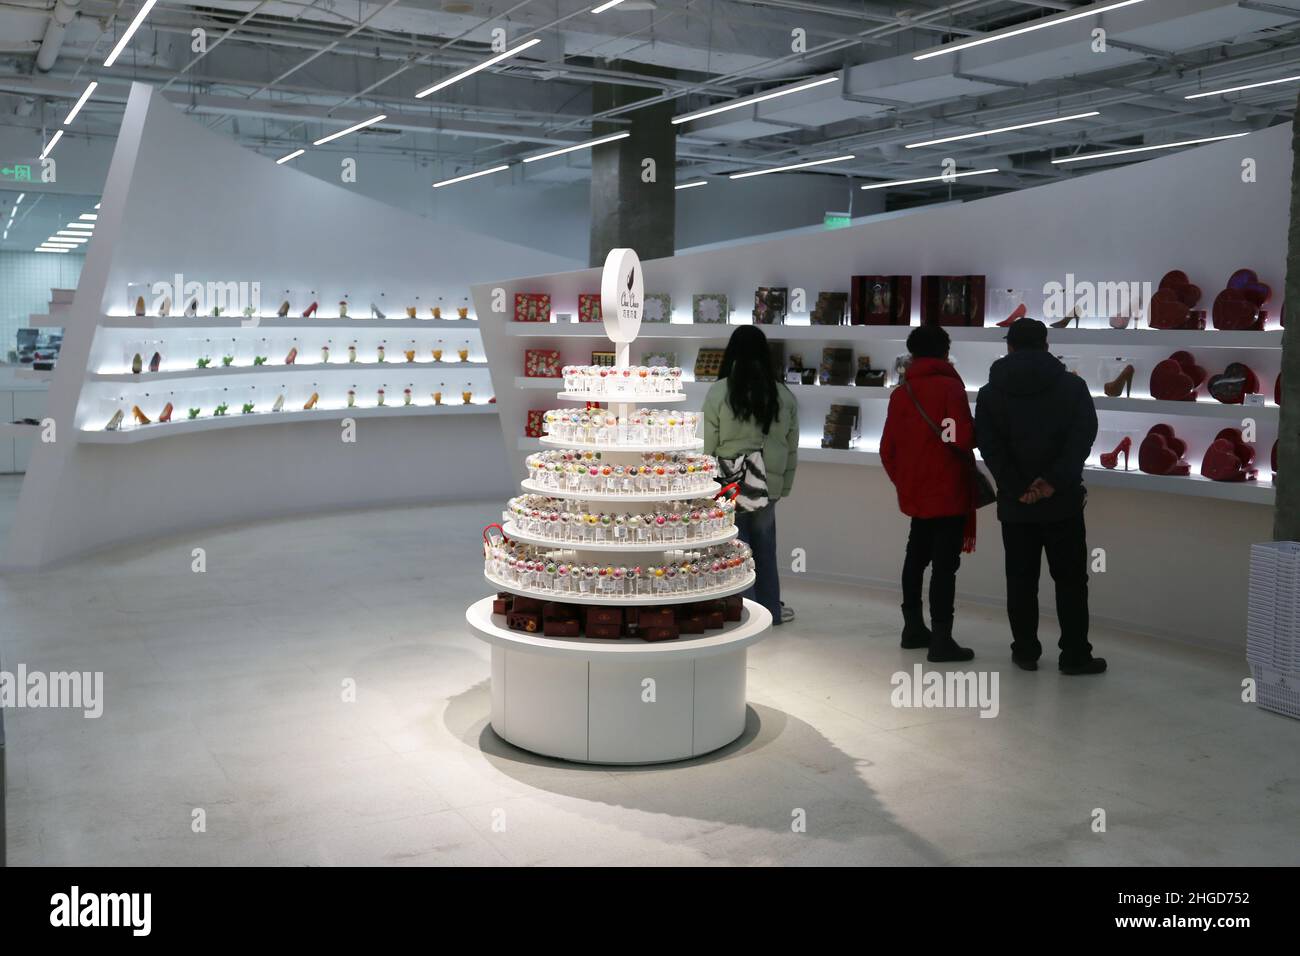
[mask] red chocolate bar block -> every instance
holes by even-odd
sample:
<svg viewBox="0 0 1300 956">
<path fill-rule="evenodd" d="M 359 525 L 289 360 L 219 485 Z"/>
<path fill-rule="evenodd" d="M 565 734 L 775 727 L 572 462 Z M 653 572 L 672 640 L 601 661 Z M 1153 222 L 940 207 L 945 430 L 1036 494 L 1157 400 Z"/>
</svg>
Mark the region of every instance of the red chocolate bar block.
<svg viewBox="0 0 1300 956">
<path fill-rule="evenodd" d="M 581 624 L 576 616 L 571 618 L 545 618 L 543 625 L 543 634 L 547 637 L 578 637 L 581 632 Z"/>
<path fill-rule="evenodd" d="M 578 606 L 559 602 L 547 602 L 543 608 L 543 620 L 570 620 L 579 621 Z"/>
<path fill-rule="evenodd" d="M 706 630 L 724 629 L 726 618 L 724 610 L 708 611 L 704 616 L 704 622 Z"/>
<path fill-rule="evenodd" d="M 615 607 L 593 606 L 587 609 L 587 620 L 588 628 L 592 625 L 614 625 L 621 628 L 623 623 L 623 614 L 622 609 Z"/>
<path fill-rule="evenodd" d="M 512 610 L 512 600 L 508 597 L 498 597 L 493 600 L 493 614 L 500 615 L 506 615 Z"/>
<path fill-rule="evenodd" d="M 616 639 L 622 637 L 622 629 L 620 624 L 612 624 L 592 623 L 589 616 L 588 622 L 585 633 L 588 638 L 601 639 Z"/>
<path fill-rule="evenodd" d="M 507 616 L 507 627 L 512 630 L 528 633 L 539 633 L 542 629 L 542 619 L 540 613 L 534 612 L 523 612 L 515 610 L 510 612 Z"/>
<path fill-rule="evenodd" d="M 543 609 L 544 603 L 542 600 L 528 596 L 518 595 L 514 595 L 512 610 L 516 612 L 535 613 L 540 617 Z"/>
<path fill-rule="evenodd" d="M 670 607 L 660 607 L 658 608 L 641 608 L 639 613 L 638 626 L 642 629 L 657 627 L 674 627 L 674 610 Z"/>
<path fill-rule="evenodd" d="M 743 611 L 743 597 L 739 595 L 734 595 L 723 599 L 725 610 L 725 619 L 730 622 L 737 622 L 741 620 Z"/>
<path fill-rule="evenodd" d="M 640 627 L 638 635 L 641 639 L 649 641 L 676 640 L 679 636 L 679 628 L 674 624 L 669 625 L 658 625 L 650 627 Z"/>
</svg>

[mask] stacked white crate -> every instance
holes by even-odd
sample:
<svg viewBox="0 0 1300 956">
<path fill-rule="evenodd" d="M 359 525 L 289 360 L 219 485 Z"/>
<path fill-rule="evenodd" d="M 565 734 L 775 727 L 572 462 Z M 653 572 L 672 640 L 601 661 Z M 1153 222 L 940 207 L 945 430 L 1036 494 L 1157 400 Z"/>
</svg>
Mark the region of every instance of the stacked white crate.
<svg viewBox="0 0 1300 956">
<path fill-rule="evenodd" d="M 1247 639 L 1247 658 L 1255 681 L 1257 705 L 1265 709 L 1300 719 L 1300 542 L 1269 542 L 1251 546 Z"/>
</svg>

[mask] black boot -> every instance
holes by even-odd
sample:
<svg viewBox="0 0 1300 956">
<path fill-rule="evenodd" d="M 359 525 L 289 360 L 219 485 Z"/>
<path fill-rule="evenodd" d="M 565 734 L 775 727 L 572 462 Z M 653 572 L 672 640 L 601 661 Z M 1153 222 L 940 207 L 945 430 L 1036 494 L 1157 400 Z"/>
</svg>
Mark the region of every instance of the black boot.
<svg viewBox="0 0 1300 956">
<path fill-rule="evenodd" d="M 975 657 L 973 650 L 959 646 L 952 638 L 952 619 L 944 621 L 933 620 L 933 632 L 927 656 L 927 661 L 934 663 L 970 661 Z"/>
<path fill-rule="evenodd" d="M 901 648 L 906 649 L 924 649 L 930 646 L 932 638 L 931 631 L 926 627 L 922 611 L 920 606 L 911 607 L 903 604 L 901 608 L 904 619 L 904 626 L 901 638 Z"/>
<path fill-rule="evenodd" d="M 1067 675 L 1092 675 L 1104 673 L 1108 667 L 1105 658 L 1091 657 L 1080 661 L 1062 662 L 1058 665 L 1060 672 Z"/>
</svg>

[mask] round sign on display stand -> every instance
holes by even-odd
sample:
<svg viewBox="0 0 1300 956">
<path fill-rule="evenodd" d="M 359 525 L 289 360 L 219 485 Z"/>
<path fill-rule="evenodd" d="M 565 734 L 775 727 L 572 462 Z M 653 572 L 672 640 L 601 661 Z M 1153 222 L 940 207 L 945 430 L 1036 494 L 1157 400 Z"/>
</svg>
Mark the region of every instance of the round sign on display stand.
<svg viewBox="0 0 1300 956">
<path fill-rule="evenodd" d="M 640 261 L 635 251 L 629 248 L 616 248 L 609 252 L 603 269 L 601 291 L 602 318 L 607 335 L 615 343 L 625 345 L 636 339 L 644 312 L 644 278 Z"/>
</svg>

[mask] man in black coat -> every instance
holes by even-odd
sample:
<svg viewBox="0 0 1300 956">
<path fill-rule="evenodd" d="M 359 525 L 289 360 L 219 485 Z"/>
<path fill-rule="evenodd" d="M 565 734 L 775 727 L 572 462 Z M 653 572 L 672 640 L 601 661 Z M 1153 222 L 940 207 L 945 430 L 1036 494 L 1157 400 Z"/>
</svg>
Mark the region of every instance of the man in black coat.
<svg viewBox="0 0 1300 956">
<path fill-rule="evenodd" d="M 1047 328 L 1038 320 L 1023 317 L 1012 324 L 1006 337 L 1009 354 L 992 364 L 988 384 L 979 390 L 976 408 L 976 443 L 998 486 L 998 516 L 1002 526 L 1007 584 L 1007 610 L 1013 638 L 1012 660 L 1025 670 L 1036 670 L 1042 648 L 1038 638 L 1038 585 L 1043 551 L 1055 585 L 1060 637 L 1059 669 L 1065 674 L 1097 674 L 1107 669 L 1105 659 L 1092 656 L 1088 635 L 1088 554 L 1084 516 L 1086 492 L 1081 475 L 1098 430 L 1095 406 L 1087 384 L 1047 351 Z"/>
</svg>

